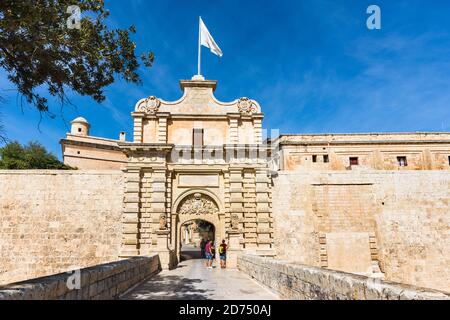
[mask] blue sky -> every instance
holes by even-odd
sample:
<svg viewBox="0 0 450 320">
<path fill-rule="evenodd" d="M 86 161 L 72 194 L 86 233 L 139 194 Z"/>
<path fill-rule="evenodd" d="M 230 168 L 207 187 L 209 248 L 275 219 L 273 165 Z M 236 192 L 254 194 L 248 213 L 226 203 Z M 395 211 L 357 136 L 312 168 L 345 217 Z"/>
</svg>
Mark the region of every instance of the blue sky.
<svg viewBox="0 0 450 320">
<path fill-rule="evenodd" d="M 59 105 L 55 100 L 51 105 L 52 111 L 59 116 L 55 119 L 43 118 L 38 131 L 39 114 L 29 107 L 20 108 L 14 88 L 6 79 L 4 72 L 0 73 L 0 92 L 6 100 L 0 104 L 0 109 L 9 139 L 24 142 L 32 140 L 41 142 L 52 152 L 61 157 L 59 142 L 68 130 L 68 122 L 77 116 L 85 116 L 92 125 L 91 135 L 117 139 L 119 131 L 126 131 L 129 138 L 133 134 L 130 113 L 139 99 L 152 95 L 173 101 L 181 96 L 178 79 L 190 79 L 197 71 L 198 18 L 200 14 L 225 55 L 220 59 L 203 48 L 202 69 L 206 78 L 219 81 L 215 95 L 219 100 L 228 101 L 244 96 L 260 101 L 265 117 L 264 127 L 278 130 L 282 133 L 326 133 L 430 131 L 450 131 L 450 18 L 450 2 L 446 0 L 369 1 L 359 0 L 280 0 L 193 0 L 185 1 L 105 0 L 106 6 L 112 12 L 108 23 L 113 27 L 125 28 L 132 24 L 136 25 L 137 33 L 134 37 L 138 51 L 153 50 L 156 56 L 154 68 L 139 70 L 144 84 L 140 86 L 118 81 L 106 90 L 107 100 L 101 105 L 86 97 L 70 96 L 77 108 L 65 108 L 61 117 Z M 366 8 L 372 4 L 380 5 L 382 13 L 382 30 L 368 30 Z"/>
</svg>

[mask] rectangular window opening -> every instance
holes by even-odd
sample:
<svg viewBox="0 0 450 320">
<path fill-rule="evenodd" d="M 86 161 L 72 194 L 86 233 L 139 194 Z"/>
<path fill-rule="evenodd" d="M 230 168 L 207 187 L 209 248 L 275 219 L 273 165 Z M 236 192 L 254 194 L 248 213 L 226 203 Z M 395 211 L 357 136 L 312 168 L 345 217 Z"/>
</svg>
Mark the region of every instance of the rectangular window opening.
<svg viewBox="0 0 450 320">
<path fill-rule="evenodd" d="M 204 129 L 193 129 L 193 146 L 196 147 L 203 147 L 204 145 Z"/>
<path fill-rule="evenodd" d="M 317 155 L 313 155 L 312 158 L 312 162 L 315 163 L 317 162 Z"/>
<path fill-rule="evenodd" d="M 323 155 L 323 162 L 325 163 L 329 163 L 329 155 Z"/>
<path fill-rule="evenodd" d="M 351 157 L 349 158 L 350 166 L 355 166 L 359 165 L 359 161 L 358 157 Z"/>
<path fill-rule="evenodd" d="M 398 158 L 397 156 L 398 165 L 401 167 L 406 167 L 407 165 L 407 158 L 404 156 L 399 156 Z"/>
</svg>

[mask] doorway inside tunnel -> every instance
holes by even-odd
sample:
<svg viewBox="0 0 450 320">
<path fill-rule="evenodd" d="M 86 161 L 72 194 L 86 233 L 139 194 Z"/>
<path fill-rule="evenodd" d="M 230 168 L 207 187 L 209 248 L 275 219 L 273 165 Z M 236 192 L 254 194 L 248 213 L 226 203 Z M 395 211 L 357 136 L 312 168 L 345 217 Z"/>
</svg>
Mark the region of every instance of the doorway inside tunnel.
<svg viewBox="0 0 450 320">
<path fill-rule="evenodd" d="M 204 259 L 205 257 L 204 248 L 207 241 L 210 240 L 215 241 L 216 231 L 216 227 L 212 223 L 205 220 L 197 219 L 195 220 L 187 221 L 181 225 L 181 241 L 180 260 L 182 261 L 194 259 Z"/>
</svg>

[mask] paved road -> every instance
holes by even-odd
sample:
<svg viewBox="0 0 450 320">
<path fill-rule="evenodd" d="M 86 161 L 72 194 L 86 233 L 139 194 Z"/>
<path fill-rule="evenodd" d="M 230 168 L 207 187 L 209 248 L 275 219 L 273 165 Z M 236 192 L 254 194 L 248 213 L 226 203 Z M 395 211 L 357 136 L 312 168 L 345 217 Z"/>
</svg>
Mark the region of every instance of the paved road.
<svg viewBox="0 0 450 320">
<path fill-rule="evenodd" d="M 150 299 L 173 300 L 211 300 L 209 299 L 220 300 L 232 299 L 235 300 L 258 300 L 279 299 L 276 295 L 260 285 L 257 282 L 238 270 L 225 269 L 221 269 L 220 266 L 213 269 L 207 269 L 204 265 L 204 261 L 200 259 L 200 254 L 198 250 L 192 247 L 187 247 L 181 254 L 187 259 L 180 263 L 176 269 L 168 271 L 163 271 L 148 280 L 123 297 L 121 299 L 152 300 Z"/>
</svg>

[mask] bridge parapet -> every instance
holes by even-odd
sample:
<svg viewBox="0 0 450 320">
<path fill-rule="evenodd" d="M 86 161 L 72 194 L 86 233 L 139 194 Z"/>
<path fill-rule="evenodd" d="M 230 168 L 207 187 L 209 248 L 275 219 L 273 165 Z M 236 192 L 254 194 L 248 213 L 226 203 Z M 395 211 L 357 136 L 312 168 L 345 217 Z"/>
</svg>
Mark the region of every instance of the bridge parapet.
<svg viewBox="0 0 450 320">
<path fill-rule="evenodd" d="M 22 282 L 0 287 L 0 300 L 103 300 L 116 299 L 131 288 L 157 273 L 161 270 L 160 262 L 158 254 L 147 257 L 137 257 L 82 269 L 77 272 L 63 273 L 34 279 Z M 76 278 L 78 273 L 79 279 Z"/>
<path fill-rule="evenodd" d="M 251 276 L 259 282 L 277 292 L 285 299 L 300 300 L 450 300 L 449 293 L 392 282 L 384 281 L 379 279 L 316 267 L 295 264 L 280 260 L 250 255 L 239 255 L 238 260 L 238 269 Z"/>
</svg>

